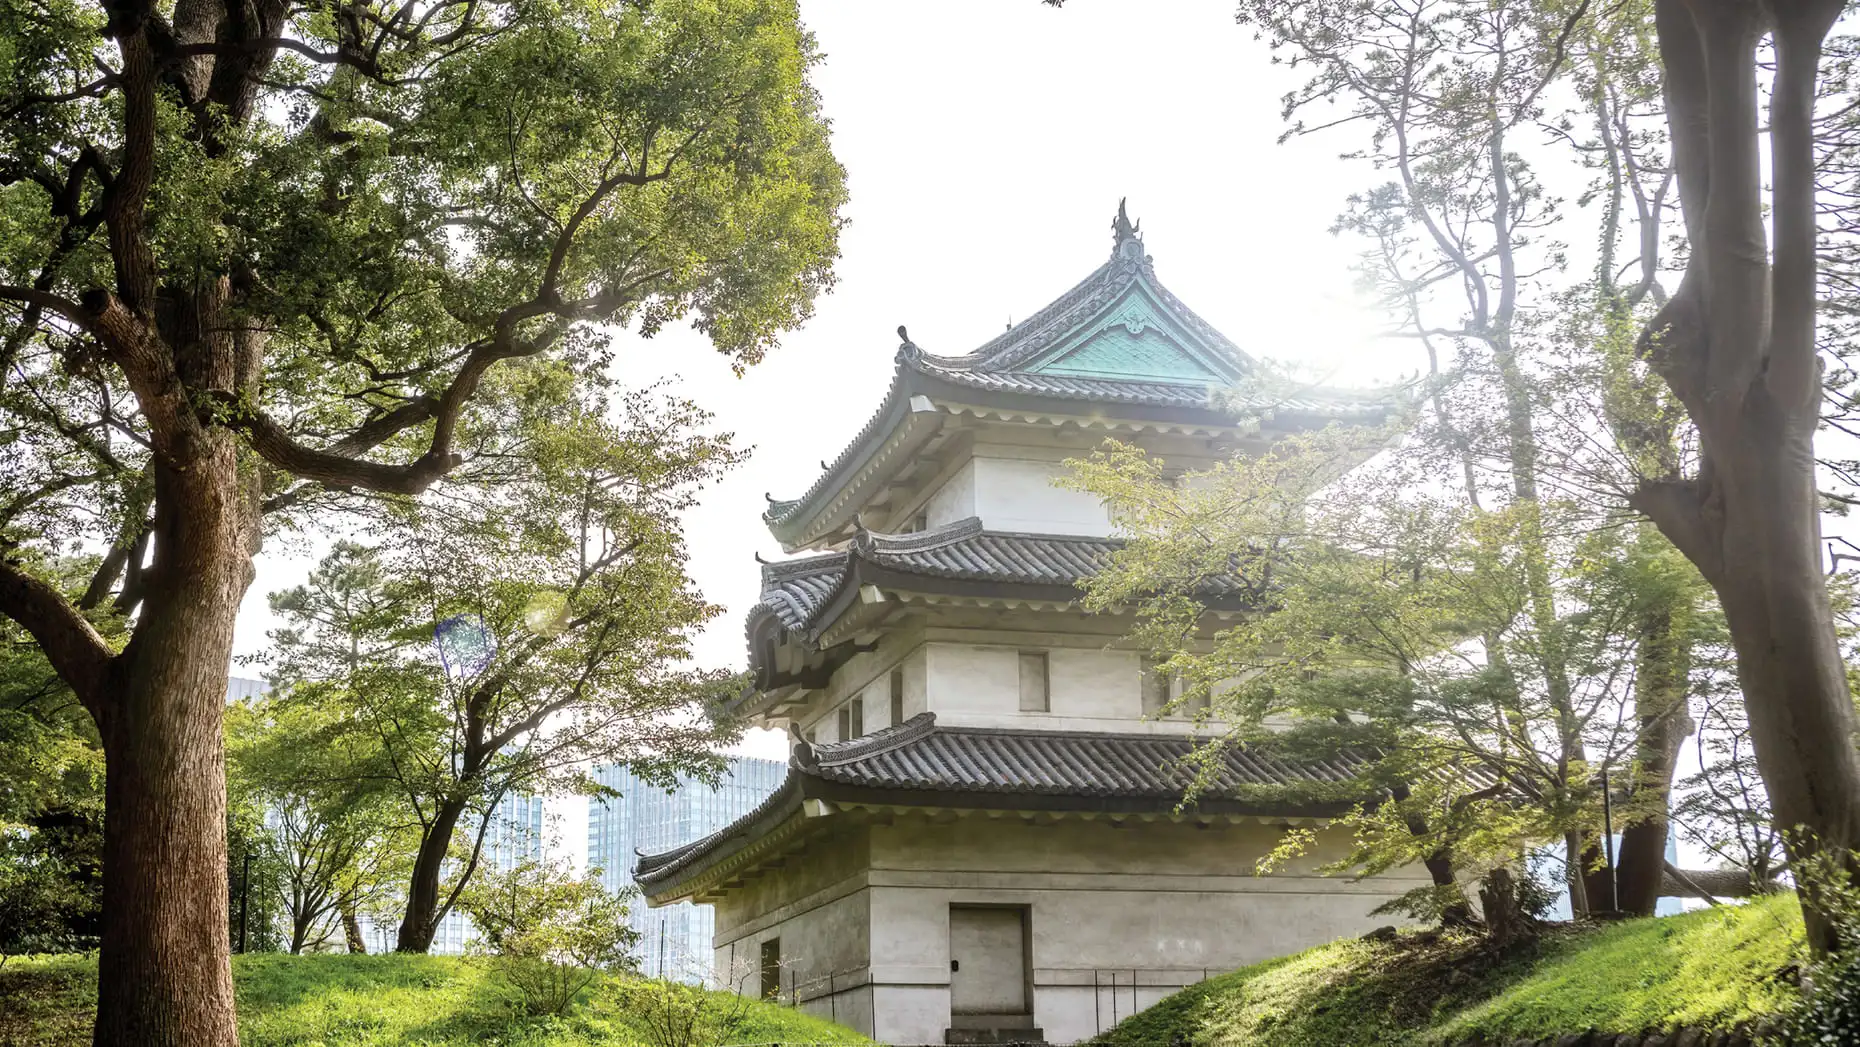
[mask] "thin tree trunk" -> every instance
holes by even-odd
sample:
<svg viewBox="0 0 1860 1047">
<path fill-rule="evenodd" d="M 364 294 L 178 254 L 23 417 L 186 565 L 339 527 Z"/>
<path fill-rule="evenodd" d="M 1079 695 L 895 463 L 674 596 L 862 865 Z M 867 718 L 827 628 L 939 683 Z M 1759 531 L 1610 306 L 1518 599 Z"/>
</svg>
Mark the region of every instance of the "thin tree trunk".
<svg viewBox="0 0 1860 1047">
<path fill-rule="evenodd" d="M 423 835 L 412 870 L 406 907 L 397 938 L 396 951 L 403 953 L 425 953 L 430 950 L 439 919 L 441 874 L 457 824 L 465 809 L 465 800 L 449 798 L 436 809 L 434 819 Z"/>
<path fill-rule="evenodd" d="M 1633 797 L 1638 806 L 1657 798 L 1656 812 L 1624 826 L 1616 859 L 1616 889 L 1618 910 L 1634 916 L 1652 916 L 1661 893 L 1670 825 L 1669 798 L 1680 745 L 1692 729 L 1688 714 L 1689 646 L 1680 635 L 1671 608 L 1648 611 L 1641 620 L 1636 688 L 1637 750 L 1632 779 Z"/>
<path fill-rule="evenodd" d="M 1570 832 L 1565 835 L 1566 884 L 1573 918 L 1581 919 L 1591 914 L 1592 908 L 1587 879 L 1587 863 L 1590 851 L 1581 834 Z"/>
<path fill-rule="evenodd" d="M 1465 898 L 1463 887 L 1458 883 L 1451 849 L 1443 846 L 1428 853 L 1422 861 L 1435 887 L 1453 889 L 1455 900 L 1441 909 L 1442 925 L 1459 927 L 1474 926 L 1479 922 Z M 1427 838 L 1430 832 L 1426 820 L 1418 814 L 1404 813 L 1403 818 L 1408 832 L 1418 840 Z M 1404 783 L 1398 783 L 1391 791 L 1391 799 L 1398 804 L 1406 802 L 1410 796 L 1410 788 Z"/>
<path fill-rule="evenodd" d="M 366 954 L 366 945 L 360 927 L 358 917 L 352 904 L 345 903 L 341 908 L 341 917 L 347 951 L 351 954 Z"/>
</svg>

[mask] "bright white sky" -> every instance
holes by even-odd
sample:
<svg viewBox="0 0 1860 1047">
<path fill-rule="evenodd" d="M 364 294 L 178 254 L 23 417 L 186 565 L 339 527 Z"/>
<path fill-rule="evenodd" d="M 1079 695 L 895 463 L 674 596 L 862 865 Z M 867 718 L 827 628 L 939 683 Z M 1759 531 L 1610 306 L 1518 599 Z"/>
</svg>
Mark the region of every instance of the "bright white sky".
<svg viewBox="0 0 1860 1047">
<path fill-rule="evenodd" d="M 889 380 L 901 322 L 925 350 L 950 355 L 965 353 L 1062 293 L 1108 257 L 1116 201 L 1126 195 L 1164 283 L 1249 353 L 1330 368 L 1338 385 L 1368 384 L 1419 370 L 1423 361 L 1413 342 L 1378 339 L 1384 320 L 1359 300 L 1350 268 L 1357 247 L 1326 232 L 1347 195 L 1375 183 L 1374 173 L 1336 157 L 1353 144 L 1347 132 L 1280 145 L 1279 98 L 1296 80 L 1233 20 L 1235 0 L 1072 0 L 1060 11 L 1031 0 L 946 0 L 933 4 L 803 0 L 803 14 L 827 58 L 815 75 L 852 188 L 836 288 L 768 360 L 738 379 L 700 337 L 681 329 L 647 341 L 619 332 L 619 375 L 631 384 L 667 377 L 754 452 L 749 462 L 704 495 L 687 528 L 694 578 L 706 596 L 729 609 L 703 636 L 698 655 L 705 665 L 736 668 L 746 663 L 741 621 L 758 596 L 755 554 L 782 555 L 760 521 L 765 492 L 791 497 L 805 489 L 875 410 Z M 238 624 L 237 654 L 260 650 L 270 627 L 265 594 L 301 581 L 312 560 L 275 551 L 263 556 Z M 780 735 L 759 731 L 743 751 L 770 757 L 786 756 Z"/>
</svg>

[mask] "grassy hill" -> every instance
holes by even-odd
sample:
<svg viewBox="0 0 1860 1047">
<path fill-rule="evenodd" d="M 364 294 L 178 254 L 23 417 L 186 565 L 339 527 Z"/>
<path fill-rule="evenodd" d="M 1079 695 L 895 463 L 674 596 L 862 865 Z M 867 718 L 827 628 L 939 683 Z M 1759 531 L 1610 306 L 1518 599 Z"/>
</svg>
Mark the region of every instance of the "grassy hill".
<svg viewBox="0 0 1860 1047">
<path fill-rule="evenodd" d="M 1473 940 L 1434 934 L 1403 934 L 1389 941 L 1348 939 L 1210 979 L 1124 1021 L 1098 1040 L 1109 1047 L 1142 1047 L 1184 1042 L 1201 1047 L 1260 1044 L 1275 1047 L 1370 1047 L 1374 1045 L 1449 1045 L 1481 1040 L 1503 1042 L 1593 1029 L 1617 1034 L 1682 1028 L 1729 1030 L 1776 1013 L 1797 1000 L 1796 973 L 1806 953 L 1796 900 L 1790 895 L 1671 917 L 1639 920 L 1598 928 L 1556 928 L 1533 949 L 1495 962 Z"/>
<path fill-rule="evenodd" d="M 639 1017 L 621 1010 L 608 982 L 591 987 L 567 1018 L 515 1019 L 503 984 L 484 965 L 451 956 L 302 956 L 256 954 L 233 958 L 242 1045 L 246 1047 L 463 1047 L 468 1044 L 516 1047 L 654 1047 Z M 0 970 L 0 1043 L 10 1047 L 82 1047 L 89 1044 L 96 978 L 94 958 L 68 956 L 9 960 Z M 749 1043 L 776 1041 L 864 1044 L 871 1041 L 843 1027 L 782 1006 L 753 1002 L 731 1041 Z"/>
<path fill-rule="evenodd" d="M 1149 1047 L 1177 1042 L 1206 1047 L 1370 1047 L 1502 1041 L 1595 1029 L 1618 1034 L 1684 1027 L 1726 1031 L 1776 1013 L 1796 1001 L 1795 974 L 1804 956 L 1800 917 L 1792 895 L 1747 904 L 1599 928 L 1554 928 L 1535 949 L 1494 961 L 1474 939 L 1410 932 L 1387 941 L 1349 939 L 1210 979 L 1126 1020 L 1099 1040 L 1107 1047 Z M 254 955 L 234 958 L 242 1041 L 248 1047 L 459 1047 L 482 1044 L 515 1047 L 656 1047 L 638 1017 L 622 1009 L 610 982 L 595 985 L 566 1019 L 514 1019 L 503 984 L 482 964 L 450 957 Z M 95 962 L 82 956 L 10 960 L 0 971 L 0 1044 L 16 1047 L 81 1047 L 89 1042 Z M 869 1043 L 849 1029 L 782 1007 L 755 1002 L 730 1042 Z"/>
</svg>

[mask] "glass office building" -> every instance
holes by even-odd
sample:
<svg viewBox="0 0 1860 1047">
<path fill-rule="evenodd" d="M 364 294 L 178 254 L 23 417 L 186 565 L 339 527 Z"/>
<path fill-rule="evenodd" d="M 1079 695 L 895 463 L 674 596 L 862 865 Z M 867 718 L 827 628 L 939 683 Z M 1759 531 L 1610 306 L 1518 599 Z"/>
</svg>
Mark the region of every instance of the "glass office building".
<svg viewBox="0 0 1860 1047">
<path fill-rule="evenodd" d="M 672 792 L 640 782 L 624 767 L 602 767 L 595 773 L 597 783 L 619 794 L 609 799 L 592 799 L 589 805 L 588 850 L 590 867 L 601 867 L 603 884 L 614 891 L 633 887 L 632 872 L 638 854 L 662 852 L 721 830 L 756 807 L 780 786 L 787 772 L 786 763 L 741 757 L 732 759 L 721 783 L 716 788 L 684 777 Z M 641 899 L 631 906 L 630 923 L 642 937 L 635 953 L 645 974 L 693 982 L 703 981 L 712 973 L 713 908 L 685 903 L 649 909 Z"/>
<path fill-rule="evenodd" d="M 513 794 L 500 801 L 486 834 L 479 868 L 508 872 L 520 860 L 527 858 L 540 861 L 544 856 L 544 797 Z M 435 954 L 455 955 L 465 952 L 475 936 L 470 920 L 455 908 L 438 925 L 430 951 Z M 469 830 L 467 826 L 461 826 L 460 835 Z"/>
</svg>

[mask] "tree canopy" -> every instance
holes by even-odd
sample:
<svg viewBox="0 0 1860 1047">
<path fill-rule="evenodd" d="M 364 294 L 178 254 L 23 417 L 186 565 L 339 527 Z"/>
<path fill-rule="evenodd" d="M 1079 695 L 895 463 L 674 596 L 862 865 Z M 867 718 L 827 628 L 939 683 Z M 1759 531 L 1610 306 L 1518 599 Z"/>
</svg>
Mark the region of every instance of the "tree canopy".
<svg viewBox="0 0 1860 1047">
<path fill-rule="evenodd" d="M 223 895 L 225 803 L 219 723 L 235 614 L 266 535 L 334 522 L 332 511 L 409 512 L 408 498 L 444 499 L 446 484 L 494 486 L 508 466 L 568 438 L 599 400 L 616 324 L 643 336 L 688 320 L 738 367 L 755 363 L 830 284 L 846 189 L 809 76 L 817 55 L 792 3 L 781 0 L 447 0 L 434 4 L 109 0 L 0 3 L 0 612 L 24 629 L 96 721 L 108 765 L 99 1043 L 234 1043 Z M 42 570 L 48 556 L 73 546 L 103 552 L 91 576 L 68 591 Z M 86 615 L 105 607 L 132 620 L 126 643 L 110 643 Z"/>
</svg>

